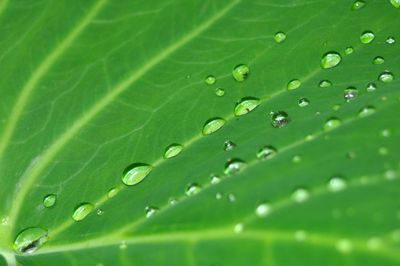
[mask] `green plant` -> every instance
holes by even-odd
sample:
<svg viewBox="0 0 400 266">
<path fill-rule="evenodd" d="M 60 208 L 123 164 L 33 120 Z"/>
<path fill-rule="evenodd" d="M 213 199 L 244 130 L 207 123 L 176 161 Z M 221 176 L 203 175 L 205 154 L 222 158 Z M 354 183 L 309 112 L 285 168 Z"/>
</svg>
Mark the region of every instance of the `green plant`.
<svg viewBox="0 0 400 266">
<path fill-rule="evenodd" d="M 0 44 L 0 88 L 1 92 L 0 125 L 0 241 L 1 265 L 222 265 L 398 265 L 400 260 L 399 142 L 400 90 L 397 77 L 399 73 L 400 4 L 399 0 L 331 1 L 272 0 L 170 1 L 112 1 L 102 0 L 80 1 L 30 1 L 2 0 L 0 4 L 1 39 Z"/>
</svg>

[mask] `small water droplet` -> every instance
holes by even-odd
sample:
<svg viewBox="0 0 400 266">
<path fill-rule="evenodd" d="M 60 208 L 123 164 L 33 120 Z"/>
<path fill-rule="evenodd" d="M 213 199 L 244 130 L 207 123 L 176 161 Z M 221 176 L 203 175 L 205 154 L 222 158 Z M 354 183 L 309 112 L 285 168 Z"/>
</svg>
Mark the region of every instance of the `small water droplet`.
<svg viewBox="0 0 400 266">
<path fill-rule="evenodd" d="M 126 249 L 127 247 L 126 241 L 122 241 L 120 245 L 119 246 L 120 249 Z"/>
<path fill-rule="evenodd" d="M 342 58 L 341 57 L 339 53 L 337 52 L 331 51 L 333 52 L 329 52 L 324 55 L 321 60 L 321 66 L 323 69 L 327 69 L 332 68 L 336 66 L 340 63 Z"/>
<path fill-rule="evenodd" d="M 329 180 L 328 185 L 328 190 L 332 192 L 337 192 L 342 190 L 346 188 L 347 186 L 347 184 L 345 180 L 341 177 L 333 177 Z"/>
<path fill-rule="evenodd" d="M 281 128 L 287 125 L 290 121 L 289 117 L 287 113 L 283 111 L 279 111 L 277 112 L 273 112 L 271 116 L 271 123 L 274 128 Z"/>
<path fill-rule="evenodd" d="M 10 216 L 4 216 L 6 217 L 2 217 L 0 223 L 2 226 L 6 226 L 9 225 L 10 218 L 8 217 Z"/>
<path fill-rule="evenodd" d="M 332 82 L 328 80 L 322 80 L 321 82 L 320 80 L 319 87 L 324 88 L 330 87 L 332 84 Z"/>
<path fill-rule="evenodd" d="M 239 159 L 231 159 L 225 164 L 224 173 L 226 176 L 232 175 L 242 170 L 246 165 L 246 164 L 243 160 Z"/>
<path fill-rule="evenodd" d="M 351 252 L 353 247 L 352 248 L 352 243 L 347 239 L 342 239 L 338 241 L 336 245 L 337 250 L 342 253 L 347 253 Z"/>
<path fill-rule="evenodd" d="M 272 146 L 268 145 L 263 147 L 258 151 L 256 155 L 258 159 L 267 160 L 273 158 L 277 153 L 277 149 Z"/>
<path fill-rule="evenodd" d="M 337 111 L 341 108 L 341 105 L 340 104 L 336 104 L 332 106 L 332 110 Z"/>
<path fill-rule="evenodd" d="M 232 193 L 229 193 L 227 196 L 229 202 L 235 202 L 236 200 L 236 195 Z"/>
<path fill-rule="evenodd" d="M 350 152 L 347 152 L 346 157 L 351 160 L 355 158 L 356 157 L 356 153 L 352 151 L 348 151 Z"/>
<path fill-rule="evenodd" d="M 309 104 L 310 103 L 308 99 L 306 98 L 300 98 L 298 102 L 298 106 L 301 107 L 307 107 Z"/>
<path fill-rule="evenodd" d="M 199 184 L 195 183 L 191 183 L 187 188 L 185 193 L 186 193 L 187 196 L 192 196 L 200 192 L 201 190 L 201 186 Z"/>
<path fill-rule="evenodd" d="M 292 160 L 294 163 L 298 163 L 301 162 L 301 156 L 297 155 L 295 155 Z"/>
<path fill-rule="evenodd" d="M 390 0 L 390 3 L 396 8 L 400 8 L 400 0 Z"/>
<path fill-rule="evenodd" d="M 222 88 L 218 88 L 215 90 L 215 94 L 219 97 L 221 97 L 225 95 L 225 90 Z"/>
<path fill-rule="evenodd" d="M 294 235 L 295 240 L 300 242 L 305 241 L 307 237 L 307 233 L 306 232 L 302 230 L 299 230 L 295 232 L 295 237 Z"/>
<path fill-rule="evenodd" d="M 80 221 L 84 219 L 93 211 L 94 207 L 94 205 L 90 203 L 83 203 L 81 204 L 75 208 L 75 209 L 72 216 L 73 220 L 78 221 Z"/>
<path fill-rule="evenodd" d="M 384 137 L 390 137 L 391 136 L 391 132 L 390 129 L 384 129 L 383 131 L 382 129 L 381 135 Z"/>
<path fill-rule="evenodd" d="M 309 191 L 307 189 L 303 188 L 298 188 L 293 192 L 292 197 L 293 200 L 298 203 L 302 203 L 309 199 L 310 195 Z"/>
<path fill-rule="evenodd" d="M 55 205 L 57 198 L 58 197 L 54 194 L 49 194 L 45 196 L 43 200 L 43 206 L 47 208 L 49 208 Z"/>
<path fill-rule="evenodd" d="M 370 43 L 374 40 L 375 36 L 373 32 L 371 31 L 365 31 L 365 33 L 364 31 L 360 37 L 360 39 L 361 43 L 366 44 Z"/>
<path fill-rule="evenodd" d="M 380 56 L 376 56 L 373 60 L 373 64 L 377 65 L 382 64 L 383 64 L 385 60 L 384 59 L 384 58 Z"/>
<path fill-rule="evenodd" d="M 332 130 L 340 126 L 341 124 L 341 120 L 337 118 L 333 117 L 331 118 L 330 118 L 325 122 L 324 126 L 324 130 L 327 131 Z"/>
<path fill-rule="evenodd" d="M 389 83 L 393 81 L 394 79 L 394 75 L 389 71 L 385 71 L 381 73 L 378 78 L 381 82 L 385 83 Z"/>
<path fill-rule="evenodd" d="M 387 180 L 392 180 L 397 179 L 398 175 L 397 174 L 394 170 L 388 170 L 386 171 L 385 171 L 384 175 Z"/>
<path fill-rule="evenodd" d="M 139 163 L 135 163 L 130 165 L 125 169 L 121 178 L 123 183 L 126 185 L 130 186 L 135 185 L 139 183 L 145 179 L 150 173 L 152 170 L 152 166 L 151 166 L 147 164 Z"/>
<path fill-rule="evenodd" d="M 244 97 L 246 98 L 242 98 L 236 105 L 234 109 L 234 112 L 235 116 L 239 116 L 244 115 L 250 112 L 256 108 L 260 103 L 260 99 L 252 97 Z"/>
<path fill-rule="evenodd" d="M 20 253 L 30 254 L 34 252 L 46 243 L 48 239 L 48 233 L 45 229 L 37 227 L 31 227 L 25 229 L 19 233 L 14 241 L 13 247 L 15 251 L 19 252 Z"/>
<path fill-rule="evenodd" d="M 234 232 L 238 234 L 238 233 L 242 233 L 244 229 L 244 225 L 241 223 L 239 223 L 235 225 L 234 228 Z"/>
<path fill-rule="evenodd" d="M 148 206 L 144 208 L 146 209 L 145 210 L 146 218 L 150 218 L 154 216 L 158 211 L 159 209 L 156 207 Z"/>
<path fill-rule="evenodd" d="M 221 178 L 217 175 L 211 175 L 211 184 L 217 184 L 221 182 Z"/>
<path fill-rule="evenodd" d="M 352 10 L 358 10 L 362 8 L 366 5 L 365 1 L 361 0 L 358 0 L 354 2 L 352 6 Z"/>
<path fill-rule="evenodd" d="M 170 198 L 168 202 L 168 203 L 172 206 L 178 203 L 178 199 L 176 198 Z"/>
<path fill-rule="evenodd" d="M 361 117 L 365 117 L 370 115 L 376 112 L 376 111 L 375 107 L 371 106 L 366 106 L 364 107 L 359 111 L 358 116 Z"/>
<path fill-rule="evenodd" d="M 216 192 L 216 199 L 218 200 L 222 199 L 223 194 L 222 196 L 222 194 L 218 192 L 217 194 Z"/>
<path fill-rule="evenodd" d="M 294 79 L 290 81 L 287 85 L 287 90 L 293 90 L 298 89 L 301 85 L 301 81 L 297 79 Z"/>
<path fill-rule="evenodd" d="M 376 84 L 372 82 L 368 83 L 366 88 L 367 92 L 374 92 L 377 88 Z"/>
<path fill-rule="evenodd" d="M 256 211 L 255 211 L 257 216 L 261 218 L 264 217 L 268 216 L 268 215 L 271 211 L 271 207 L 270 205 L 266 203 L 263 203 L 261 204 L 256 207 Z"/>
<path fill-rule="evenodd" d="M 108 198 L 112 198 L 118 193 L 118 189 L 115 187 L 114 187 L 110 189 L 107 194 Z"/>
<path fill-rule="evenodd" d="M 281 32 L 277 32 L 274 37 L 274 40 L 278 43 L 283 43 L 281 42 L 285 41 L 286 37 L 286 34 L 285 33 L 280 31 Z"/>
<path fill-rule="evenodd" d="M 385 147 L 380 147 L 378 150 L 378 152 L 379 154 L 384 156 L 388 154 L 389 152 L 387 148 Z"/>
<path fill-rule="evenodd" d="M 247 65 L 243 64 L 238 64 L 240 65 L 235 66 L 232 72 L 232 74 L 235 80 L 239 82 L 242 82 L 248 78 L 250 71 L 249 67 Z"/>
<path fill-rule="evenodd" d="M 102 216 L 104 213 L 104 212 L 102 209 L 98 209 L 97 208 L 96 213 L 98 216 Z"/>
<path fill-rule="evenodd" d="M 216 117 L 217 118 L 214 118 L 207 120 L 203 127 L 202 134 L 205 135 L 209 135 L 217 131 L 222 128 L 225 124 L 226 123 L 225 119 Z"/>
<path fill-rule="evenodd" d="M 386 43 L 389 44 L 395 44 L 396 41 L 394 37 L 393 36 L 389 36 L 386 40 Z"/>
<path fill-rule="evenodd" d="M 354 87 L 348 87 L 348 88 L 344 90 L 344 98 L 346 102 L 349 102 L 357 98 L 358 96 L 358 89 Z"/>
<path fill-rule="evenodd" d="M 228 140 L 224 142 L 224 151 L 229 151 L 234 149 L 237 145 L 233 142 L 229 140 Z"/>
<path fill-rule="evenodd" d="M 352 47 L 347 47 L 344 52 L 345 52 L 346 55 L 349 55 L 353 53 L 354 52 L 354 48 Z"/>
<path fill-rule="evenodd" d="M 211 75 L 207 76 L 205 79 L 205 83 L 208 85 L 212 85 L 216 83 L 216 79 L 215 76 Z"/>
<path fill-rule="evenodd" d="M 182 152 L 183 148 L 183 145 L 175 143 L 170 145 L 166 148 L 166 149 L 164 153 L 164 158 L 167 159 L 174 157 L 178 155 Z"/>
</svg>

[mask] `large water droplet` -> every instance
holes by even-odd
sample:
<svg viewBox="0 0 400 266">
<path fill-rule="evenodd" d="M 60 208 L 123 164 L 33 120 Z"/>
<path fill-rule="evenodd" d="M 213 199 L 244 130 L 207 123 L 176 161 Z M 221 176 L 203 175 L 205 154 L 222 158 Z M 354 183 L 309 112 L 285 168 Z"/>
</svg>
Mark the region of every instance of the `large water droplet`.
<svg viewBox="0 0 400 266">
<path fill-rule="evenodd" d="M 274 37 L 274 40 L 278 43 L 283 43 L 281 42 L 285 41 L 286 37 L 286 34 L 283 32 L 277 32 Z"/>
<path fill-rule="evenodd" d="M 340 126 L 341 124 L 341 120 L 337 118 L 333 117 L 329 119 L 325 122 L 324 126 L 324 130 L 327 131 L 334 129 Z"/>
<path fill-rule="evenodd" d="M 239 82 L 243 82 L 246 78 L 247 79 L 250 72 L 250 70 L 248 66 L 244 64 L 240 64 L 236 66 L 235 66 L 232 72 L 232 74 L 235 80 Z"/>
<path fill-rule="evenodd" d="M 222 118 L 215 117 L 217 118 L 214 118 L 207 120 L 203 127 L 202 134 L 205 135 L 209 135 L 219 130 L 220 129 L 225 125 L 226 121 Z"/>
<path fill-rule="evenodd" d="M 352 10 L 358 10 L 364 7 L 366 4 L 364 0 L 358 0 L 354 2 L 352 6 Z"/>
<path fill-rule="evenodd" d="M 304 107 L 308 106 L 310 102 L 309 101 L 307 98 L 301 98 L 300 100 L 299 98 L 298 105 L 300 107 Z"/>
<path fill-rule="evenodd" d="M 147 164 L 139 163 L 134 163 L 127 167 L 124 171 L 122 177 L 122 182 L 126 185 L 130 186 L 135 185 L 139 183 L 145 179 L 150 173 L 153 167 Z"/>
<path fill-rule="evenodd" d="M 310 194 L 308 190 L 304 188 L 299 188 L 295 190 L 292 195 L 292 199 L 296 202 L 301 203 L 306 201 L 310 196 Z"/>
<path fill-rule="evenodd" d="M 205 82 L 207 85 L 212 85 L 216 83 L 216 79 L 215 76 L 211 75 L 210 75 L 206 77 Z"/>
<path fill-rule="evenodd" d="M 364 107 L 359 111 L 358 116 L 361 117 L 365 117 L 370 115 L 376 112 L 376 111 L 375 107 L 371 106 L 367 106 L 365 107 Z"/>
<path fill-rule="evenodd" d="M 277 149 L 272 146 L 268 145 L 269 146 L 265 146 L 258 151 L 256 157 L 257 155 L 257 158 L 265 160 L 273 158 L 277 153 Z"/>
<path fill-rule="evenodd" d="M 90 203 L 83 203 L 76 207 L 72 216 L 73 220 L 78 221 L 80 221 L 84 219 L 93 211 L 94 207 L 94 205 Z"/>
<path fill-rule="evenodd" d="M 321 66 L 323 69 L 327 69 L 332 68 L 338 65 L 341 61 L 341 57 L 339 53 L 335 52 L 328 52 L 322 57 L 321 62 Z"/>
<path fill-rule="evenodd" d="M 233 142 L 229 140 L 228 140 L 224 142 L 224 151 L 228 151 L 233 150 L 236 146 L 237 145 Z"/>
<path fill-rule="evenodd" d="M 246 98 L 242 98 L 236 105 L 234 109 L 234 112 L 235 116 L 239 116 L 244 115 L 250 112 L 256 108 L 260 103 L 260 99 L 252 97 L 244 97 Z"/>
<path fill-rule="evenodd" d="M 46 195 L 43 200 L 43 206 L 47 208 L 49 208 L 55 205 L 57 198 L 58 197 L 54 194 L 48 194 L 50 195 Z"/>
<path fill-rule="evenodd" d="M 369 31 L 365 31 L 365 33 L 364 31 L 360 37 L 360 41 L 365 44 L 371 43 L 374 40 L 375 36 L 373 32 Z"/>
<path fill-rule="evenodd" d="M 178 155 L 182 152 L 183 148 L 184 147 L 180 144 L 175 143 L 170 145 L 166 148 L 166 149 L 164 153 L 164 158 L 167 159 L 174 157 Z"/>
<path fill-rule="evenodd" d="M 246 165 L 244 161 L 240 159 L 230 159 L 225 165 L 224 170 L 224 174 L 230 176 L 228 175 L 232 175 L 242 170 Z"/>
<path fill-rule="evenodd" d="M 400 8 L 400 0 L 390 0 L 390 3 L 396 8 Z"/>
<path fill-rule="evenodd" d="M 375 57 L 373 60 L 373 64 L 377 65 L 385 63 L 383 62 L 385 61 L 383 57 L 379 56 Z"/>
<path fill-rule="evenodd" d="M 201 190 L 201 186 L 199 184 L 195 183 L 191 183 L 187 188 L 185 193 L 186 193 L 187 196 L 192 196 L 200 192 Z"/>
<path fill-rule="evenodd" d="M 256 211 L 255 211 L 257 216 L 261 218 L 264 217 L 266 217 L 271 211 L 271 207 L 270 205 L 266 203 L 263 203 L 261 204 L 256 207 Z"/>
<path fill-rule="evenodd" d="M 277 128 L 281 128 L 285 126 L 289 123 L 290 120 L 288 115 L 286 112 L 282 111 L 277 111 L 279 112 L 273 112 L 271 116 L 271 123 L 273 127 Z"/>
<path fill-rule="evenodd" d="M 149 218 L 153 216 L 157 213 L 159 209 L 155 207 L 149 206 L 148 206 L 145 208 L 146 218 Z"/>
<path fill-rule="evenodd" d="M 301 85 L 301 81 L 297 79 L 294 79 L 290 81 L 287 85 L 287 89 L 290 90 L 294 90 L 300 87 Z"/>
<path fill-rule="evenodd" d="M 378 78 L 381 82 L 385 83 L 389 83 L 393 81 L 394 79 L 394 75 L 389 71 L 385 71 L 381 73 Z"/>
<path fill-rule="evenodd" d="M 353 87 L 348 87 L 348 88 L 344 90 L 344 98 L 346 102 L 349 102 L 357 98 L 358 96 L 358 92 L 357 88 Z"/>
<path fill-rule="evenodd" d="M 48 234 L 47 230 L 37 227 L 31 227 L 25 229 L 19 233 L 14 241 L 13 247 L 16 252 L 22 253 L 29 254 L 34 252 L 39 248 L 45 243 L 47 242 L 48 238 Z"/>
<path fill-rule="evenodd" d="M 347 186 L 347 184 L 345 180 L 341 177 L 333 177 L 329 180 L 328 185 L 328 190 L 332 192 L 337 192 L 342 190 L 346 188 Z"/>
<path fill-rule="evenodd" d="M 332 82 L 328 80 L 322 80 L 319 84 L 320 87 L 322 88 L 326 88 L 331 86 L 332 84 Z"/>
</svg>

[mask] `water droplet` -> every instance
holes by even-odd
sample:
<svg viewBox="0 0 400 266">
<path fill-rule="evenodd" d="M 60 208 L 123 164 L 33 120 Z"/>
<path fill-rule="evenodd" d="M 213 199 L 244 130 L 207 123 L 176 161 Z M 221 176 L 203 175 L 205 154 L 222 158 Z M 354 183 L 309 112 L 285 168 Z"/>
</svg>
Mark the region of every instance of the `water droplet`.
<svg viewBox="0 0 400 266">
<path fill-rule="evenodd" d="M 358 96 L 358 92 L 357 88 L 353 87 L 348 87 L 348 88 L 344 90 L 344 98 L 346 102 L 349 102 L 357 98 Z"/>
<path fill-rule="evenodd" d="M 220 183 L 221 179 L 218 175 L 212 175 L 211 178 L 211 184 L 216 184 Z"/>
<path fill-rule="evenodd" d="M 396 41 L 394 37 L 392 36 L 391 36 L 387 38 L 386 41 L 387 44 L 395 44 Z"/>
<path fill-rule="evenodd" d="M 300 100 L 299 98 L 298 105 L 300 107 L 304 107 L 308 106 L 310 102 L 309 101 L 307 98 L 301 98 Z"/>
<path fill-rule="evenodd" d="M 372 92 L 376 90 L 377 88 L 376 84 L 371 82 L 369 83 L 368 83 L 366 88 L 367 92 Z"/>
<path fill-rule="evenodd" d="M 14 241 L 13 247 L 16 252 L 22 253 L 29 254 L 34 252 L 47 242 L 48 238 L 48 234 L 47 230 L 37 227 L 31 227 L 25 229 L 19 233 Z"/>
<path fill-rule="evenodd" d="M 224 196 L 220 193 L 216 193 L 216 199 L 218 200 L 222 199 L 222 196 Z"/>
<path fill-rule="evenodd" d="M 301 162 L 301 157 L 299 155 L 295 155 L 292 160 L 294 163 L 298 163 Z"/>
<path fill-rule="evenodd" d="M 356 153 L 352 151 L 348 151 L 350 152 L 347 152 L 346 157 L 351 160 L 355 158 L 356 158 Z"/>
<path fill-rule="evenodd" d="M 384 156 L 388 154 L 389 152 L 387 148 L 385 147 L 380 147 L 378 150 L 378 152 L 379 154 Z"/>
<path fill-rule="evenodd" d="M 400 8 L 400 0 L 390 0 L 390 3 L 396 8 Z"/>
<path fill-rule="evenodd" d="M 336 128 L 340 126 L 341 124 L 341 120 L 337 118 L 333 117 L 329 119 L 325 122 L 324 126 L 324 130 L 328 131 Z"/>
<path fill-rule="evenodd" d="M 217 118 L 219 117 L 215 118 L 214 118 L 207 120 L 203 127 L 202 134 L 205 135 L 209 135 L 217 131 L 222 128 L 225 125 L 226 121 L 222 118 Z"/>
<path fill-rule="evenodd" d="M 306 232 L 302 230 L 299 230 L 295 232 L 295 237 L 294 235 L 295 240 L 300 242 L 305 241 L 307 237 L 307 233 Z"/>
<path fill-rule="evenodd" d="M 352 10 L 358 10 L 362 8 L 366 5 L 365 1 L 361 0 L 357 0 L 359 1 L 355 1 L 352 6 Z"/>
<path fill-rule="evenodd" d="M 187 187 L 186 191 L 186 195 L 188 196 L 192 196 L 200 192 L 201 190 L 201 186 L 198 184 L 196 183 L 192 183 Z"/>
<path fill-rule="evenodd" d="M 236 146 L 237 145 L 233 142 L 229 140 L 228 140 L 224 142 L 224 151 L 228 151 L 233 150 Z"/>
<path fill-rule="evenodd" d="M 152 170 L 152 166 L 148 165 L 149 164 L 138 163 L 134 163 L 127 167 L 124 171 L 122 177 L 122 182 L 126 185 L 130 186 L 138 184 L 148 176 Z"/>
<path fill-rule="evenodd" d="M 369 31 L 365 31 L 365 33 L 364 31 L 360 37 L 360 39 L 361 43 L 366 44 L 370 43 L 374 40 L 375 36 L 373 32 Z"/>
<path fill-rule="evenodd" d="M 120 249 L 126 249 L 127 247 L 127 245 L 125 241 L 122 241 L 120 245 L 119 246 Z"/>
<path fill-rule="evenodd" d="M 176 198 L 170 198 L 168 202 L 168 203 L 172 206 L 178 203 L 178 199 Z"/>
<path fill-rule="evenodd" d="M 387 180 L 392 180 L 397 179 L 397 173 L 393 170 L 389 170 L 385 171 L 384 175 Z"/>
<path fill-rule="evenodd" d="M 247 79 L 250 72 L 250 70 L 248 66 L 244 64 L 240 64 L 236 66 L 235 66 L 232 72 L 232 74 L 235 80 L 239 82 L 242 82 Z"/>
<path fill-rule="evenodd" d="M 102 216 L 104 213 L 104 212 L 102 209 L 98 209 L 97 208 L 96 213 L 98 216 Z"/>
<path fill-rule="evenodd" d="M 389 71 L 385 71 L 381 73 L 378 78 L 381 82 L 385 83 L 389 83 L 393 81 L 394 79 L 394 75 Z"/>
<path fill-rule="evenodd" d="M 358 116 L 361 117 L 365 117 L 370 115 L 376 112 L 376 111 L 375 107 L 371 106 L 367 106 L 365 107 L 364 107 L 359 111 Z"/>
<path fill-rule="evenodd" d="M 300 203 L 305 202 L 310 196 L 310 194 L 308 190 L 304 188 L 299 188 L 295 190 L 292 195 L 292 198 L 295 202 Z"/>
<path fill-rule="evenodd" d="M 111 188 L 108 192 L 107 196 L 109 197 L 107 198 L 112 198 L 118 193 L 118 189 L 115 187 Z"/>
<path fill-rule="evenodd" d="M 166 148 L 166 149 L 164 153 L 164 158 L 167 159 L 174 157 L 178 155 L 182 152 L 183 148 L 183 145 L 175 143 L 170 145 Z"/>
<path fill-rule="evenodd" d="M 281 42 L 285 41 L 286 37 L 286 34 L 283 32 L 277 32 L 274 37 L 274 40 L 278 43 L 283 43 Z"/>
<path fill-rule="evenodd" d="M 216 83 L 216 79 L 215 76 L 211 75 L 210 75 L 206 77 L 205 82 L 207 85 L 212 85 Z"/>
<path fill-rule="evenodd" d="M 346 182 L 343 178 L 339 177 L 333 177 L 329 180 L 328 185 L 328 190 L 332 192 L 337 192 L 342 190 L 346 188 L 347 187 L 347 183 Z"/>
<path fill-rule="evenodd" d="M 271 123 L 274 128 L 281 128 L 287 125 L 290 121 L 289 117 L 287 113 L 283 111 L 279 111 L 277 112 L 273 112 L 271 117 L 272 121 Z"/>
<path fill-rule="evenodd" d="M 333 105 L 332 109 L 335 111 L 338 111 L 341 107 L 341 105 L 340 104 L 337 104 Z"/>
<path fill-rule="evenodd" d="M 58 197 L 54 194 L 48 194 L 50 195 L 46 195 L 43 200 L 43 206 L 47 208 L 49 208 L 55 205 L 57 198 Z"/>
<path fill-rule="evenodd" d="M 226 175 L 232 175 L 242 170 L 246 165 L 244 161 L 240 159 L 231 159 L 225 164 L 224 173 Z"/>
<path fill-rule="evenodd" d="M 225 90 L 222 88 L 218 88 L 215 90 L 215 94 L 220 97 L 224 96 L 225 94 Z"/>
<path fill-rule="evenodd" d="M 150 206 L 146 206 L 148 207 L 145 207 L 146 218 L 149 218 L 153 216 L 157 213 L 159 209 L 155 207 Z"/>
<path fill-rule="evenodd" d="M 78 221 L 80 221 L 84 219 L 93 211 L 94 207 L 94 205 L 90 203 L 83 203 L 76 207 L 72 216 L 73 220 Z"/>
<path fill-rule="evenodd" d="M 390 137 L 391 136 L 391 132 L 390 129 L 384 129 L 383 131 L 382 129 L 381 135 L 384 137 Z"/>
<path fill-rule="evenodd" d="M 336 245 L 337 250 L 342 253 L 347 253 L 351 252 L 352 248 L 352 243 L 347 239 L 342 239 L 338 241 Z"/>
<path fill-rule="evenodd" d="M 345 52 L 346 55 L 349 55 L 353 53 L 354 52 L 354 48 L 352 47 L 347 47 L 344 52 Z"/>
<path fill-rule="evenodd" d="M 319 84 L 320 87 L 322 88 L 326 88 L 331 86 L 332 84 L 333 83 L 328 80 L 322 80 Z"/>
<path fill-rule="evenodd" d="M 261 218 L 264 217 L 266 217 L 271 211 L 271 207 L 270 205 L 266 203 L 263 203 L 261 204 L 256 207 L 256 211 L 255 211 L 257 216 Z"/>
<path fill-rule="evenodd" d="M 227 196 L 229 202 L 235 202 L 236 200 L 236 195 L 232 193 L 229 193 Z"/>
<path fill-rule="evenodd" d="M 294 79 L 290 81 L 287 85 L 287 89 L 290 90 L 294 90 L 300 87 L 301 85 L 301 81 L 297 79 Z"/>
<path fill-rule="evenodd" d="M 250 112 L 256 108 L 260 103 L 260 99 L 252 97 L 244 97 L 246 98 L 242 98 L 236 105 L 234 109 L 234 112 L 235 116 L 239 116 L 244 115 Z"/>
<path fill-rule="evenodd" d="M 265 146 L 259 150 L 256 155 L 258 159 L 261 159 L 265 160 L 273 158 L 277 153 L 277 149 L 272 146 Z"/>
<path fill-rule="evenodd" d="M 322 57 L 321 62 L 321 66 L 323 69 L 327 69 L 332 68 L 338 65 L 341 61 L 341 57 L 339 53 L 335 52 L 328 52 Z"/>
<path fill-rule="evenodd" d="M 385 61 L 383 57 L 379 56 L 375 57 L 373 60 L 373 64 L 377 65 L 385 63 L 383 62 Z"/>
<path fill-rule="evenodd" d="M 239 223 L 235 225 L 234 228 L 234 232 L 238 234 L 238 233 L 242 233 L 244 229 L 244 225 L 241 223 Z"/>
</svg>

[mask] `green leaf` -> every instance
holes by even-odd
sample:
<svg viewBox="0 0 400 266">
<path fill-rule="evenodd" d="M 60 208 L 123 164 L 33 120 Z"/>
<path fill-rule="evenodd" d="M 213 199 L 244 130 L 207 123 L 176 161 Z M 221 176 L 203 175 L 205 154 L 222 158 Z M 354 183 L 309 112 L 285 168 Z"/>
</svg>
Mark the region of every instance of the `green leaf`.
<svg viewBox="0 0 400 266">
<path fill-rule="evenodd" d="M 400 9 L 394 0 L 345 1 L 258 0 L 182 1 L 136 1 L 120 0 L 54 1 L 2 0 L 0 4 L 0 92 L 0 265 L 336 265 L 399 265 L 400 261 L 400 156 L 398 152 L 400 145 L 400 48 Z"/>
</svg>

